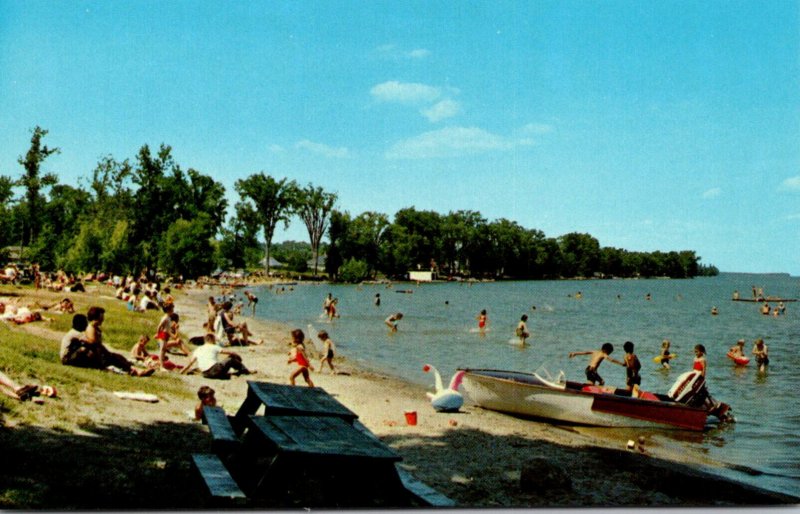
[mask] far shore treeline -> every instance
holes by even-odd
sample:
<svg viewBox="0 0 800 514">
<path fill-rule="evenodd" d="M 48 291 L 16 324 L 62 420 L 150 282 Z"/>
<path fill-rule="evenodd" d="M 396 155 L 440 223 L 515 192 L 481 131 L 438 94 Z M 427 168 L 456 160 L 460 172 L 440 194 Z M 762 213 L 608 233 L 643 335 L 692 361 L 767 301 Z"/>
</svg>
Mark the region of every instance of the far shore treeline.
<svg viewBox="0 0 800 514">
<path fill-rule="evenodd" d="M 352 282 L 379 277 L 402 278 L 411 270 L 435 268 L 440 277 L 541 279 L 583 277 L 657 277 L 687 278 L 718 273 L 714 266 L 703 266 L 694 251 L 638 252 L 602 246 L 589 234 L 571 233 L 554 238 L 506 219 L 488 221 L 477 211 L 458 211 L 445 214 L 408 207 L 397 212 L 392 220 L 384 213 L 368 212 L 354 215 L 336 208 L 337 195 L 310 184 L 304 187 L 286 178 L 276 179 L 260 171 L 234 183 L 238 198 L 230 214 L 223 184 L 192 168 L 185 170 L 174 160 L 169 146 L 162 144 L 155 153 L 148 145 L 142 146 L 133 161 L 103 157 L 89 176 L 70 184 L 61 184 L 56 174 L 42 171 L 46 159 L 60 150 L 43 143 L 48 131 L 35 127 L 28 152 L 17 160 L 23 169 L 18 178 L 0 174 L 0 264 L 11 258 L 11 248 L 22 247 L 21 260 L 38 263 L 43 271 L 61 269 L 73 275 L 101 271 L 124 274 L 148 271 L 189 279 L 211 274 L 215 269 L 269 269 L 270 258 L 280 258 L 293 271 L 326 272 L 331 279 Z M 299 221 L 307 227 L 308 242 L 272 245 L 276 227 Z"/>
</svg>

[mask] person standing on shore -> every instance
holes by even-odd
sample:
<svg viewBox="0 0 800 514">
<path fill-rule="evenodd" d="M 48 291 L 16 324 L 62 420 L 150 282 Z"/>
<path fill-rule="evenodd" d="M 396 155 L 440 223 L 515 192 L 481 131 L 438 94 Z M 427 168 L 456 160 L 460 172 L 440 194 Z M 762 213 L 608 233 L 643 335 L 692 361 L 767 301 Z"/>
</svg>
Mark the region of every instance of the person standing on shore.
<svg viewBox="0 0 800 514">
<path fill-rule="evenodd" d="M 309 387 L 315 387 L 310 377 L 309 369 L 314 370 L 305 353 L 304 340 L 305 340 L 304 333 L 299 329 L 294 329 L 291 333 L 293 347 L 289 354 L 290 358 L 287 362 L 289 364 L 296 362 L 298 366 L 289 376 L 290 382 L 294 387 L 296 378 L 301 374 Z"/>
<path fill-rule="evenodd" d="M 256 307 L 258 302 L 258 297 L 256 296 L 251 292 L 246 290 L 244 293 L 248 300 L 248 304 L 247 307 L 252 309 L 252 314 L 255 318 Z"/>
<path fill-rule="evenodd" d="M 318 334 L 318 338 L 322 341 L 324 346 L 321 359 L 320 358 L 319 372 L 321 373 L 325 363 L 327 363 L 333 374 L 337 374 L 332 362 L 334 357 L 335 346 L 332 340 L 331 340 L 327 331 L 322 330 Z"/>
</svg>

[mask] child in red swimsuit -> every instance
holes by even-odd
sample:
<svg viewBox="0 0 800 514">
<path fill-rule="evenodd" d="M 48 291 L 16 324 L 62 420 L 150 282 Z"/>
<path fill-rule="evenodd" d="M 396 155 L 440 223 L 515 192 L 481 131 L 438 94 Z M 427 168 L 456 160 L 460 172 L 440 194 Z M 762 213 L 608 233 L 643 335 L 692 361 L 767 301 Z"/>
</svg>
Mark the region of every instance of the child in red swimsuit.
<svg viewBox="0 0 800 514">
<path fill-rule="evenodd" d="M 309 369 L 314 370 L 305 353 L 305 349 L 303 344 L 304 340 L 304 333 L 299 329 L 294 329 L 291 333 L 293 348 L 289 354 L 290 358 L 287 363 L 297 362 L 298 368 L 290 374 L 289 378 L 291 385 L 295 385 L 295 379 L 301 374 L 309 387 L 315 387 L 310 377 Z"/>
<path fill-rule="evenodd" d="M 696 356 L 693 363 L 693 370 L 699 371 L 703 377 L 706 373 L 706 350 L 703 344 L 697 344 L 694 349 Z"/>
</svg>

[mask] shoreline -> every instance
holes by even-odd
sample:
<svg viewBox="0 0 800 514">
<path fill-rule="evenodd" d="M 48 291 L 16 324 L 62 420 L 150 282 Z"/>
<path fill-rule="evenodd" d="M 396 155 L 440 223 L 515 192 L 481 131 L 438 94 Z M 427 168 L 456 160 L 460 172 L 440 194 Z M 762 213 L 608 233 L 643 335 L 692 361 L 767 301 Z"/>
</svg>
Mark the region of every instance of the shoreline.
<svg viewBox="0 0 800 514">
<path fill-rule="evenodd" d="M 367 369 L 339 354 L 334 362 L 343 375 L 311 373 L 312 380 L 359 416 L 359 421 L 404 458 L 399 465 L 418 479 L 455 501 L 458 508 L 633 507 L 704 507 L 717 506 L 788 505 L 800 503 L 800 498 L 764 489 L 711 473 L 714 463 L 647 440 L 645 453 L 624 449 L 630 435 L 608 430 L 602 438 L 587 427 L 572 427 L 522 419 L 466 405 L 456 414 L 435 413 L 424 392 L 433 389 L 433 376 L 428 387 Z M 114 398 L 110 391 L 102 392 L 94 402 L 81 396 L 71 403 L 69 390 L 63 393 L 64 402 L 95 426 L 131 427 L 137 433 L 162 423 L 197 424 L 186 416 L 196 402 L 195 392 L 203 384 L 215 388 L 219 404 L 230 414 L 235 413 L 247 393 L 247 379 L 287 384 L 293 365 L 287 364 L 290 325 L 240 314 L 237 319 L 246 321 L 257 339 L 265 339 L 262 345 L 232 348 L 256 374 L 224 381 L 204 379 L 201 375 L 180 375 L 162 370 L 154 379 L 168 375 L 181 395 L 162 390 L 159 404 L 132 403 Z M 218 294 L 218 287 L 175 290 L 176 312 L 180 313 L 182 333 L 188 337 L 202 334 L 208 296 Z M 91 304 L 94 298 L 115 301 L 111 287 L 93 284 L 79 296 L 81 305 Z M 61 334 L 35 323 L 11 328 L 59 341 Z M 561 477 L 561 481 L 531 483 L 527 469 L 535 476 Z M 404 410 L 416 410 L 418 425 L 410 426 L 405 423 Z M 131 344 L 112 343 L 116 350 L 126 354 Z M 32 291 L 23 289 L 20 296 L 33 300 Z M 178 365 L 189 361 L 186 357 L 173 356 Z M 131 379 L 129 388 L 138 388 L 137 381 L 152 379 Z M 43 293 L 56 298 L 64 293 Z M 206 444 L 203 436 L 193 444 Z M 313 365 L 318 368 L 319 358 L 312 358 Z M 80 427 L 71 427 L 72 433 L 80 433 Z M 120 323 L 112 317 L 105 324 Z M 198 425 L 187 428 L 204 432 Z M 529 485 L 522 487 L 523 475 Z M 297 387 L 306 387 L 300 378 Z"/>
<path fill-rule="evenodd" d="M 599 437 L 588 427 L 572 427 L 518 418 L 465 404 L 458 414 L 435 413 L 424 393 L 434 386 L 426 387 L 382 372 L 365 369 L 357 363 L 337 354 L 334 366 L 348 374 L 311 373 L 312 380 L 357 414 L 362 423 L 404 457 L 401 465 L 417 478 L 466 507 L 587 506 L 621 505 L 672 506 L 727 504 L 731 505 L 800 503 L 800 498 L 742 483 L 712 472 L 720 463 L 687 455 L 674 449 L 647 443 L 645 453 L 627 451 L 624 446 L 630 436 L 621 434 L 619 440 Z M 286 383 L 293 367 L 286 364 L 290 325 L 241 315 L 257 339 L 264 337 L 264 345 L 234 348 L 249 366 L 259 371 L 252 379 Z M 617 498 L 597 498 L 597 481 L 602 477 L 608 487 L 619 490 L 620 486 L 613 477 L 617 474 L 630 475 L 628 468 L 649 468 L 659 476 L 670 475 L 673 482 L 692 477 L 724 489 L 741 489 L 743 496 L 728 492 L 726 497 L 710 492 L 709 500 L 680 498 L 654 492 L 659 484 L 648 483 L 645 489 L 632 484 Z M 595 456 L 602 456 L 586 477 L 574 478 L 570 490 L 538 495 L 519 491 L 521 469 L 534 458 L 547 458 L 563 469 L 570 469 Z M 192 327 L 186 335 L 194 335 L 205 318 L 205 302 L 214 289 L 193 289 L 186 292 L 185 302 L 176 302 L 185 327 Z M 218 399 L 236 393 L 233 380 L 219 389 Z M 405 425 L 405 410 L 417 411 L 417 426 Z M 229 412 L 245 397 L 240 392 L 236 399 L 223 404 Z M 318 369 L 319 359 L 312 359 L 313 366 Z M 306 387 L 299 378 L 297 387 Z M 536 449 L 528 454 L 522 448 Z M 201 382 L 202 376 L 189 377 Z"/>
</svg>

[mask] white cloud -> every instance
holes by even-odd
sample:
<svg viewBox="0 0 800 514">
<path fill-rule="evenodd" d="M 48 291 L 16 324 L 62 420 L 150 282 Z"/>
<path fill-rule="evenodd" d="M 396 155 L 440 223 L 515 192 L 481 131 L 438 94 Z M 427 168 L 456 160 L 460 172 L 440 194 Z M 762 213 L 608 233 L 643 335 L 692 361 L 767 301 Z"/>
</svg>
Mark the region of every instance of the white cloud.
<svg viewBox="0 0 800 514">
<path fill-rule="evenodd" d="M 405 50 L 399 47 L 395 44 L 385 44 L 377 47 L 375 50 L 380 57 L 385 58 L 398 60 L 401 59 L 411 59 L 415 60 L 424 59 L 430 56 L 430 50 L 423 48 L 418 48 L 408 51 Z"/>
<path fill-rule="evenodd" d="M 793 215 L 789 215 L 785 218 L 788 220 L 800 220 L 800 214 L 791 214 Z"/>
<path fill-rule="evenodd" d="M 327 145 L 306 140 L 301 140 L 293 146 L 297 149 L 303 150 L 330 158 L 350 158 L 350 153 L 348 149 L 344 147 L 332 147 Z"/>
<path fill-rule="evenodd" d="M 549 133 L 553 131 L 553 127 L 551 125 L 538 123 L 529 123 L 521 128 L 521 133 L 524 135 L 540 135 Z"/>
<path fill-rule="evenodd" d="M 430 121 L 435 123 L 444 119 L 450 118 L 460 113 L 461 108 L 459 103 L 450 99 L 445 99 L 426 109 L 422 109 L 420 112 Z"/>
<path fill-rule="evenodd" d="M 799 176 L 791 177 L 783 181 L 781 185 L 781 189 L 791 191 L 800 191 L 800 174 Z"/>
<path fill-rule="evenodd" d="M 507 151 L 519 146 L 531 144 L 526 140 L 516 140 L 497 135 L 475 127 L 450 127 L 427 132 L 411 138 L 400 141 L 391 147 L 386 154 L 387 159 L 416 159 L 446 157 L 455 157 L 495 151 Z"/>
<path fill-rule="evenodd" d="M 441 95 L 441 90 L 435 87 L 418 83 L 404 83 L 396 81 L 388 81 L 375 86 L 370 90 L 370 94 L 381 102 L 394 102 L 415 105 L 422 103 L 428 103 L 436 101 Z"/>
<path fill-rule="evenodd" d="M 276 144 L 272 144 L 267 148 L 273 153 L 282 153 L 286 150 L 280 145 Z"/>
<path fill-rule="evenodd" d="M 716 187 L 706 191 L 702 194 L 702 198 L 707 199 L 711 199 L 719 197 L 722 193 L 722 189 L 718 187 Z"/>
</svg>

